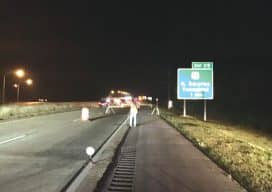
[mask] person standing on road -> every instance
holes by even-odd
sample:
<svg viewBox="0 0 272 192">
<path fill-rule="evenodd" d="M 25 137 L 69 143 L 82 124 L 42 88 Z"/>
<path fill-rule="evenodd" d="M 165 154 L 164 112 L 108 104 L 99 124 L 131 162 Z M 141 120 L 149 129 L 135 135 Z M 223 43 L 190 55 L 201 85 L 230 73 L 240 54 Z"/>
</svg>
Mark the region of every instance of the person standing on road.
<svg viewBox="0 0 272 192">
<path fill-rule="evenodd" d="M 155 112 L 156 115 L 160 115 L 159 108 L 158 107 L 158 103 L 159 99 L 157 97 L 156 99 L 156 103 L 154 108 L 153 109 L 152 114 L 151 112 L 152 116 Z"/>
<path fill-rule="evenodd" d="M 133 100 L 130 104 L 130 127 L 136 127 L 137 115 L 138 111 L 136 102 Z"/>
</svg>

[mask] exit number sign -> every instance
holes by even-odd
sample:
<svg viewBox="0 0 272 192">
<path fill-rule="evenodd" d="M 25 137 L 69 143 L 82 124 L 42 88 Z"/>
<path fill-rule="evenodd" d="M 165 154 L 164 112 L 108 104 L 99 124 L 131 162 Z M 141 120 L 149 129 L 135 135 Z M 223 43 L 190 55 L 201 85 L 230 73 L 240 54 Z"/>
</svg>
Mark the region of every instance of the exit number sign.
<svg viewBox="0 0 272 192">
<path fill-rule="evenodd" d="M 208 69 L 213 70 L 213 62 L 192 62 L 192 69 Z"/>
</svg>

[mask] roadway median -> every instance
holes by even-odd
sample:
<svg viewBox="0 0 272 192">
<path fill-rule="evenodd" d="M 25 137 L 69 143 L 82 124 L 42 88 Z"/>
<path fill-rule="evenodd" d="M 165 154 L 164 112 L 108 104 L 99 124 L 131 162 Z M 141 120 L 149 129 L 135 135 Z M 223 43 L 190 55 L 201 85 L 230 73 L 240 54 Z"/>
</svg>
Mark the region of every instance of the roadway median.
<svg viewBox="0 0 272 192">
<path fill-rule="evenodd" d="M 236 180 L 249 191 L 257 191 L 272 192 L 272 141 L 271 136 L 262 134 L 255 131 L 246 129 L 242 127 L 236 126 L 224 125 L 220 123 L 205 122 L 189 116 L 184 118 L 178 111 L 161 110 L 161 117 L 173 126 L 203 152 L 227 172 L 230 179 L 234 178 Z"/>
</svg>

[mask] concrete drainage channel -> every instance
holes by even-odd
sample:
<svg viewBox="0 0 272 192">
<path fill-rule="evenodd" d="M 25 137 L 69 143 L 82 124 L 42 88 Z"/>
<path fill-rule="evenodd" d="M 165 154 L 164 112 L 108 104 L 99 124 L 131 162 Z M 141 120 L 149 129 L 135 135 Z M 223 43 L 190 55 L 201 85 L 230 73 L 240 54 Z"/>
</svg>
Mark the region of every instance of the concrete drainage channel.
<svg viewBox="0 0 272 192">
<path fill-rule="evenodd" d="M 121 151 L 115 169 L 113 170 L 109 184 L 105 186 L 105 188 L 101 191 L 106 192 L 118 192 L 122 191 L 125 192 L 129 192 L 133 191 L 133 185 L 135 173 L 136 149 L 135 147 L 129 147 L 127 148 L 125 147 L 121 149 Z"/>
<path fill-rule="evenodd" d="M 134 128 L 131 128 L 124 138 L 119 147 L 118 151 L 115 155 L 114 160 L 107 170 L 103 177 L 99 182 L 96 188 L 95 192 L 133 192 L 135 188 L 134 184 L 136 173 L 136 158 L 137 154 L 136 145 L 138 138 L 138 129 Z"/>
</svg>

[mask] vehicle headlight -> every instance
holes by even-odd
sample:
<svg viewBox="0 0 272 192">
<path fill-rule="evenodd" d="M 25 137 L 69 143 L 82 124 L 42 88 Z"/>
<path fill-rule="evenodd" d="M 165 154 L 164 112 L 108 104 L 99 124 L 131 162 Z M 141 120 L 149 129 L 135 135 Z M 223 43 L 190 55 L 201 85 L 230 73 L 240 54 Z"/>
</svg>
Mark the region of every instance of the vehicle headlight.
<svg viewBox="0 0 272 192">
<path fill-rule="evenodd" d="M 115 98 L 114 101 L 115 103 L 120 104 L 121 102 L 121 100 L 117 98 Z"/>
</svg>

